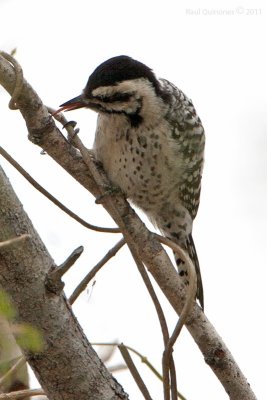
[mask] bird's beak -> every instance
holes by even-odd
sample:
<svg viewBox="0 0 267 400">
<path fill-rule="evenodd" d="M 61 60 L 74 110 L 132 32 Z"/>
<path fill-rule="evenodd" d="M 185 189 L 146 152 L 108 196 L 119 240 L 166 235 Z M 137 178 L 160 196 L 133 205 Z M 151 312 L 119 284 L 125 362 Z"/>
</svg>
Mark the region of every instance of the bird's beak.
<svg viewBox="0 0 267 400">
<path fill-rule="evenodd" d="M 59 109 L 54 112 L 53 115 L 55 115 L 63 111 L 69 111 L 84 107 L 85 107 L 85 104 L 82 96 L 80 95 L 62 104 Z"/>
</svg>

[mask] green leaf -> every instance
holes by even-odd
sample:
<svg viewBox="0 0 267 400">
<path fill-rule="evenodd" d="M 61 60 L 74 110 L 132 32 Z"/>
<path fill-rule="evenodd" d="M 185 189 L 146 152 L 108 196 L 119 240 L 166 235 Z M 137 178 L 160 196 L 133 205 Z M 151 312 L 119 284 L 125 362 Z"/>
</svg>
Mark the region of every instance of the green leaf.
<svg viewBox="0 0 267 400">
<path fill-rule="evenodd" d="M 12 306 L 10 298 L 7 293 L 2 290 L 0 290 L 0 316 L 4 316 L 6 319 L 10 320 L 16 316 L 16 312 L 13 306 Z"/>
<path fill-rule="evenodd" d="M 23 348 L 27 350 L 29 350 L 33 352 L 39 352 L 42 350 L 43 346 L 43 342 L 41 334 L 38 329 L 28 324 L 20 324 L 17 331 L 16 336 L 17 343 Z"/>
</svg>

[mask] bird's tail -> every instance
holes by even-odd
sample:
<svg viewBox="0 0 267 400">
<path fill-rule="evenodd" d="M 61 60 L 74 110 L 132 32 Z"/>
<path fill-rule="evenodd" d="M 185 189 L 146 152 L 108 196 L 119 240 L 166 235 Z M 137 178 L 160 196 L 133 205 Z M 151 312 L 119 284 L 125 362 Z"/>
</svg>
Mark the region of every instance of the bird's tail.
<svg viewBox="0 0 267 400">
<path fill-rule="evenodd" d="M 197 278 L 197 291 L 196 296 L 203 310 L 204 310 L 204 295 L 202 281 L 199 263 L 193 239 L 191 233 L 186 240 L 185 247 L 184 251 L 185 250 L 188 254 L 194 265 Z M 186 281 L 187 272 L 185 269 L 185 265 L 183 260 L 175 254 L 175 258 L 179 273 L 185 280 Z M 187 282 L 188 284 L 188 279 Z"/>
</svg>

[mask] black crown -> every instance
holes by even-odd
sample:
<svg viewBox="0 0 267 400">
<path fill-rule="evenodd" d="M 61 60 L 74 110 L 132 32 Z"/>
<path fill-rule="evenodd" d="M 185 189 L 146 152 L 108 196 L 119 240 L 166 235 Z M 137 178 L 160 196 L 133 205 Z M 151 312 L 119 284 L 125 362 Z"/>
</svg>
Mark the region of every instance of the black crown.
<svg viewBox="0 0 267 400">
<path fill-rule="evenodd" d="M 109 59 L 98 66 L 90 76 L 84 91 L 85 95 L 91 95 L 92 91 L 97 88 L 103 86 L 108 86 L 115 85 L 120 82 L 127 80 L 142 78 L 146 78 L 151 82 L 154 87 L 157 94 L 160 95 L 160 87 L 157 79 L 152 70 L 144 64 L 125 55 L 121 55 Z"/>
</svg>

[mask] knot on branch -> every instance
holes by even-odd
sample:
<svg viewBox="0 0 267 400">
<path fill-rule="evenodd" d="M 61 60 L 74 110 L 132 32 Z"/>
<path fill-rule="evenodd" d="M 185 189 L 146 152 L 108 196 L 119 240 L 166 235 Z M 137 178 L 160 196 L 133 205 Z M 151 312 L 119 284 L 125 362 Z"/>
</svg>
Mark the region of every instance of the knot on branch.
<svg viewBox="0 0 267 400">
<path fill-rule="evenodd" d="M 28 135 L 29 140 L 33 143 L 40 146 L 45 142 L 44 134 L 48 134 L 54 130 L 55 128 L 54 122 L 51 116 L 49 115 L 48 117 L 44 118 L 43 119 L 41 126 L 37 128 L 36 127 L 34 128 L 30 126 L 28 126 L 27 125 L 29 134 Z"/>
<path fill-rule="evenodd" d="M 214 349 L 214 347 L 210 350 L 208 354 L 205 358 L 205 362 L 210 366 L 214 368 L 224 368 L 226 360 L 226 354 L 222 347 L 223 346 L 219 343 Z"/>
<path fill-rule="evenodd" d="M 65 285 L 64 283 L 61 279 L 62 277 L 71 267 L 80 256 L 84 250 L 83 246 L 80 246 L 74 250 L 70 255 L 61 265 L 57 266 L 53 265 L 48 272 L 46 279 L 45 285 L 47 290 L 57 295 L 60 295 Z"/>
</svg>

